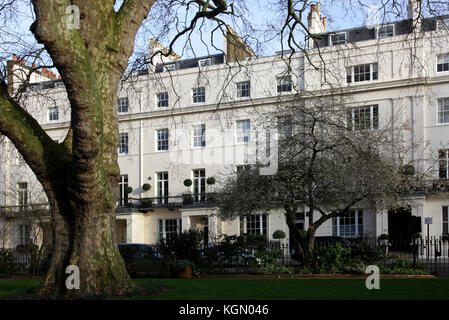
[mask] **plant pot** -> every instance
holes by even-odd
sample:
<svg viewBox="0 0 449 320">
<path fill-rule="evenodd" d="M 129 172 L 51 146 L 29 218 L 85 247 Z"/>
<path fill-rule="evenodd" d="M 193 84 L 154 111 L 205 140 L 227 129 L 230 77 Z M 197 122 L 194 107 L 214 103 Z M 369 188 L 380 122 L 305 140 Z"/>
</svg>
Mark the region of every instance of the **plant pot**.
<svg viewBox="0 0 449 320">
<path fill-rule="evenodd" d="M 192 277 L 192 269 L 190 265 L 189 265 L 185 268 L 187 269 L 183 272 L 180 272 L 178 275 L 179 278 L 184 279 L 188 279 Z"/>
</svg>

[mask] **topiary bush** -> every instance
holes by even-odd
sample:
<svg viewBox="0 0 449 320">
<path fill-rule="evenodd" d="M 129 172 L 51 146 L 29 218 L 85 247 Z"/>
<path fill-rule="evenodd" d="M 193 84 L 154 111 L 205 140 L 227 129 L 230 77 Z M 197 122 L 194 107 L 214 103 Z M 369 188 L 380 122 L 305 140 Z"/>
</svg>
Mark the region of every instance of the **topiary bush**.
<svg viewBox="0 0 449 320">
<path fill-rule="evenodd" d="M 143 183 L 142 189 L 145 191 L 149 191 L 151 189 L 151 185 L 147 183 L 145 183 L 144 185 Z"/>
<path fill-rule="evenodd" d="M 124 190 L 126 194 L 129 194 L 133 192 L 133 188 L 130 186 L 126 186 Z"/>
<path fill-rule="evenodd" d="M 284 239 L 286 236 L 284 231 L 280 230 L 276 230 L 273 234 L 273 239 Z"/>
<path fill-rule="evenodd" d="M 206 183 L 209 185 L 213 185 L 217 182 L 216 181 L 214 177 L 209 177 L 208 179 L 207 177 Z"/>
<path fill-rule="evenodd" d="M 192 184 L 192 180 L 190 179 L 185 179 L 183 183 L 185 185 L 183 186 L 190 187 Z"/>
</svg>

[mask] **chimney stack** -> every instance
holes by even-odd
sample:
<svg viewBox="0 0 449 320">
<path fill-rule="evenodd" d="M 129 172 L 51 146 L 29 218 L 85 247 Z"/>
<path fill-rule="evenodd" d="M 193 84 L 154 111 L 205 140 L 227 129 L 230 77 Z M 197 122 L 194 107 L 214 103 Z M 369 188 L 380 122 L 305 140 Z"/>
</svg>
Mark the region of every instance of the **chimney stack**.
<svg viewBox="0 0 449 320">
<path fill-rule="evenodd" d="M 322 18 L 320 13 L 321 5 L 319 1 L 316 5 L 312 4 L 311 7 L 308 17 L 308 30 L 310 34 L 319 34 L 324 33 L 326 32 L 327 24 L 327 18 L 325 17 Z M 314 40 L 311 38 L 309 38 L 309 48 L 313 48 L 314 44 Z"/>
<path fill-rule="evenodd" d="M 421 6 L 421 0 L 408 0 L 407 10 L 408 18 L 408 19 L 412 20 L 412 27 L 414 31 L 415 32 L 419 32 L 421 31 L 422 19 L 422 15 L 421 11 L 422 7 Z"/>
</svg>

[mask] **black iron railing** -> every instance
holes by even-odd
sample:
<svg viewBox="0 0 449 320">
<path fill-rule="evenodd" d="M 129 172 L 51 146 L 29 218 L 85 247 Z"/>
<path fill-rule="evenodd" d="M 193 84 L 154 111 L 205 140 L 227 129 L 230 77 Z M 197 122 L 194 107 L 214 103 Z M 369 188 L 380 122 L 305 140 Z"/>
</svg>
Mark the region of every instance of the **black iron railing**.
<svg viewBox="0 0 449 320">
<path fill-rule="evenodd" d="M 30 204 L 11 206 L 4 206 L 0 207 L 0 216 L 5 218 L 36 217 L 36 218 L 50 216 L 50 207 L 48 203 L 41 203 L 37 204 Z"/>
<path fill-rule="evenodd" d="M 130 197 L 125 199 L 120 199 L 117 203 L 117 208 L 120 209 L 127 208 L 131 208 L 143 210 L 152 210 L 158 208 L 166 208 L 171 209 L 185 207 L 194 207 L 213 206 L 215 203 L 215 194 L 211 193 L 200 193 L 198 194 L 184 194 L 176 196 L 163 196 L 157 197 L 135 198 Z"/>
</svg>

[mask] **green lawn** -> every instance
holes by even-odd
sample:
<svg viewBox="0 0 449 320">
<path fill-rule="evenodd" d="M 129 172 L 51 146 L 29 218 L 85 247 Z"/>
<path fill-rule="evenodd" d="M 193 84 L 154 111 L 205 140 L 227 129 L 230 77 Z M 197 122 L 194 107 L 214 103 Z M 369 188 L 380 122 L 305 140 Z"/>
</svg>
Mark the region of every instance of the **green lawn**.
<svg viewBox="0 0 449 320">
<path fill-rule="evenodd" d="M 256 300 L 261 299 L 274 300 L 309 299 L 316 300 L 339 299 L 361 299 L 365 300 L 378 299 L 392 300 L 397 299 L 408 299 L 449 300 L 449 279 L 380 279 L 380 290 L 366 290 L 364 279 L 185 279 L 160 279 L 150 281 L 158 281 L 171 290 L 156 296 L 148 296 L 140 297 L 136 299 L 162 299 L 166 300 L 181 299 L 186 300 L 241 299 Z M 38 285 L 39 280 L 35 279 L 28 280 L 0 280 L 0 297 L 20 292 Z M 149 279 L 135 279 L 136 284 L 141 285 L 149 281 Z"/>
</svg>

